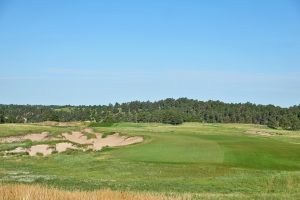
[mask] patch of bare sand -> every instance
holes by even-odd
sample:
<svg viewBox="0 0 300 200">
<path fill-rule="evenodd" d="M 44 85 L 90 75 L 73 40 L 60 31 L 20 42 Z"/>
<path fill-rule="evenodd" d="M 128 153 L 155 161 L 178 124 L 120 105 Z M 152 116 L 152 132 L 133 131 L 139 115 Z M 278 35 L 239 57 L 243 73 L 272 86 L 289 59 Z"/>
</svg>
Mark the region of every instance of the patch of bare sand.
<svg viewBox="0 0 300 200">
<path fill-rule="evenodd" d="M 64 152 L 68 149 L 79 149 L 71 143 L 63 142 L 65 143 L 57 143 L 55 149 L 56 147 L 56 151 L 59 153 Z"/>
<path fill-rule="evenodd" d="M 27 140 L 36 141 L 44 141 L 48 139 L 48 132 L 41 132 L 43 133 L 35 134 L 29 134 L 24 136 L 23 139 L 25 140 L 29 139 Z"/>
<path fill-rule="evenodd" d="M 26 153 L 27 151 L 27 149 L 21 147 L 17 147 L 16 149 L 8 151 L 5 152 L 11 154 L 22 153 Z"/>
<path fill-rule="evenodd" d="M 54 138 L 49 138 L 48 136 L 48 132 L 43 132 L 41 133 L 37 133 L 29 134 L 22 136 L 14 136 L 10 137 L 0 138 L 0 142 L 2 143 L 6 143 L 21 142 L 25 140 L 38 141 L 42 141 L 51 140 Z"/>
<path fill-rule="evenodd" d="M 76 131 L 72 132 L 71 134 L 67 133 L 62 133 L 62 136 L 66 138 L 65 139 L 75 143 L 82 144 L 92 144 L 93 141 L 91 139 L 87 139 L 87 136 L 83 134 L 80 132 L 74 132 Z"/>
<path fill-rule="evenodd" d="M 93 144 L 88 148 L 92 148 L 92 149 L 97 151 L 102 149 L 102 148 L 107 146 L 108 147 L 124 146 L 127 145 L 138 143 L 143 141 L 143 138 L 141 137 L 136 136 L 132 137 L 128 137 L 122 136 L 117 133 L 116 133 L 112 135 L 109 135 L 103 139 L 101 135 L 97 135 L 97 139 L 93 139 Z"/>
<path fill-rule="evenodd" d="M 113 134 L 103 138 L 101 133 L 94 133 L 96 138 L 88 139 L 84 133 L 91 133 L 94 131 L 91 129 L 85 129 L 81 132 L 74 131 L 70 133 L 63 133 L 61 134 L 66 140 L 71 141 L 67 142 L 57 143 L 54 148 L 50 148 L 48 144 L 43 144 L 31 146 L 30 148 L 26 149 L 19 147 L 6 153 L 19 153 L 28 152 L 30 156 L 35 156 L 39 153 L 43 154 L 44 156 L 52 154 L 54 150 L 60 153 L 65 151 L 68 149 L 79 149 L 76 146 L 69 142 L 80 144 L 83 145 L 88 145 L 84 148 L 80 148 L 80 149 L 84 151 L 88 149 L 91 149 L 95 151 L 98 151 L 105 147 L 111 147 L 124 146 L 132 144 L 139 143 L 143 141 L 143 137 L 137 136 L 131 137 L 123 136 L 118 133 Z M 30 134 L 23 136 L 10 137 L 6 138 L 2 138 L 2 142 L 11 142 L 28 140 L 35 141 L 50 141 L 59 139 L 60 138 L 49 137 L 47 132 L 43 132 L 39 134 Z"/>
<path fill-rule="evenodd" d="M 124 145 L 128 145 L 142 142 L 143 140 L 143 138 L 142 137 L 134 136 L 135 137 L 130 137 L 125 139 L 122 143 L 122 147 Z"/>
<path fill-rule="evenodd" d="M 84 130 L 83 128 L 83 132 L 88 133 L 93 133 L 93 129 L 89 128 L 85 128 Z"/>
<path fill-rule="evenodd" d="M 0 138 L 0 143 L 9 143 L 18 142 L 22 141 L 22 138 L 24 137 L 20 136 L 13 136 L 9 137 L 6 137 Z"/>
<path fill-rule="evenodd" d="M 52 154 L 53 150 L 52 148 L 49 148 L 49 145 L 43 144 L 39 145 L 37 145 L 31 146 L 28 150 L 29 155 L 31 156 L 35 156 L 39 153 L 44 155 L 42 156 L 46 156 Z"/>
</svg>

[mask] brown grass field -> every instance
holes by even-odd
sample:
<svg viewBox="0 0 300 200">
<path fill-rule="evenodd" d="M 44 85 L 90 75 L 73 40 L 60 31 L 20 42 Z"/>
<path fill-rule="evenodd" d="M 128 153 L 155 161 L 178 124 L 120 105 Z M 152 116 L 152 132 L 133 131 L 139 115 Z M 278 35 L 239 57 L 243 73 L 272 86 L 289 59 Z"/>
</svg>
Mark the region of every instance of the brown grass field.
<svg viewBox="0 0 300 200">
<path fill-rule="evenodd" d="M 162 193 L 130 192 L 132 191 L 113 191 L 108 189 L 104 189 L 92 191 L 68 191 L 51 187 L 39 185 L 13 184 L 5 184 L 0 186 L 0 200 L 190 200 L 194 199 L 205 200 L 221 200 L 225 199 L 236 200 L 251 200 L 258 199 L 256 200 L 292 199 L 299 199 L 300 195 L 280 194 L 273 193 L 275 194 L 260 193 L 253 195 L 247 195 L 239 193 L 224 194 L 216 193 L 181 194 L 169 193 L 168 194 Z"/>
<path fill-rule="evenodd" d="M 183 199 L 184 197 L 180 198 L 173 196 L 166 196 L 159 194 L 155 194 L 134 192 L 130 192 L 106 190 L 105 189 L 101 190 L 91 191 L 66 191 L 53 188 L 36 185 L 14 184 L 9 185 L 4 185 L 0 186 L 0 199 L 3 200 L 84 200 L 82 199 L 91 200 L 151 200 L 158 200 Z"/>
</svg>

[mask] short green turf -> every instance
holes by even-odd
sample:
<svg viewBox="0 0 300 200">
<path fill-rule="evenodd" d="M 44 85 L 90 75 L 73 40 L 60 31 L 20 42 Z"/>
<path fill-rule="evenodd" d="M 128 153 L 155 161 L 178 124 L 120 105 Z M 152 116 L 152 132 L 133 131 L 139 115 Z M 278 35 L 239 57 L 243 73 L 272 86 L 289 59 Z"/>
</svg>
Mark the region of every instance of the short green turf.
<svg viewBox="0 0 300 200">
<path fill-rule="evenodd" d="M 208 192 L 213 193 L 272 194 L 300 194 L 300 132 L 294 132 L 279 130 L 273 130 L 263 126 L 243 124 L 213 124 L 187 123 L 177 126 L 166 125 L 154 123 L 150 124 L 119 123 L 105 127 L 93 127 L 95 132 L 109 133 L 118 132 L 125 135 L 139 135 L 144 137 L 143 143 L 117 148 L 106 148 L 99 152 L 88 151 L 82 152 L 73 150 L 60 154 L 55 154 L 45 157 L 40 156 L 32 157 L 25 155 L 5 157 L 0 153 L 0 179 L 2 183 L 20 182 L 25 183 L 40 183 L 70 189 L 77 189 L 90 190 L 102 188 L 108 188 L 120 190 L 127 190 L 161 192 L 196 193 Z M 57 127 L 34 125 L 6 125 L 0 125 L 0 137 L 45 131 L 55 134 L 62 132 L 82 129 L 84 127 Z M 28 141 L 23 143 L 9 144 L 0 144 L 0 152 L 18 146 L 28 146 Z M 272 137 L 247 133 L 254 130 L 271 133 Z"/>
</svg>

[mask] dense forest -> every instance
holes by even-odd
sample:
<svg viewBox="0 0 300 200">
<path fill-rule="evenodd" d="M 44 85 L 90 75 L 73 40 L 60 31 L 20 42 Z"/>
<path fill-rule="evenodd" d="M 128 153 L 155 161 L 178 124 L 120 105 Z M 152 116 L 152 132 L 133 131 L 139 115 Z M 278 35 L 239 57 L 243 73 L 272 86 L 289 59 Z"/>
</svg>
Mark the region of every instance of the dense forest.
<svg viewBox="0 0 300 200">
<path fill-rule="evenodd" d="M 220 123 L 250 123 L 267 125 L 272 128 L 276 128 L 280 127 L 289 130 L 300 130 L 300 105 L 287 108 L 283 108 L 272 105 L 258 105 L 250 103 L 225 103 L 218 101 L 202 101 L 184 98 L 175 99 L 169 98 L 168 99 L 152 102 L 149 101 L 145 102 L 135 101 L 119 104 L 119 103 L 107 105 L 83 106 L 73 106 L 69 105 L 61 106 L 52 105 L 48 106 L 38 105 L 0 105 L 0 123 L 26 123 L 46 121 L 59 121 L 63 122 L 74 121 L 90 121 L 100 123 L 131 122 L 157 122 L 173 124 L 175 125 L 184 122 L 197 122 Z"/>
</svg>

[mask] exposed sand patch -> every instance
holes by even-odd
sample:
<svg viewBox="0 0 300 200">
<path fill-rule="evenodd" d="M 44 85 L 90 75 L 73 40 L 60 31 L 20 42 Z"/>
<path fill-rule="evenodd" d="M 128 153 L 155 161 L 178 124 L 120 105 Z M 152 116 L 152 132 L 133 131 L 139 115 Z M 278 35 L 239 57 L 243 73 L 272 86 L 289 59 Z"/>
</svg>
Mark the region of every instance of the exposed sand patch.
<svg viewBox="0 0 300 200">
<path fill-rule="evenodd" d="M 25 140 L 29 139 L 27 140 L 36 141 L 43 141 L 47 140 L 48 134 L 48 132 L 43 132 L 39 134 L 29 134 L 24 136 L 23 139 Z"/>
<path fill-rule="evenodd" d="M 118 133 L 114 133 L 116 134 L 110 135 L 106 136 L 108 137 L 102 138 L 102 135 L 97 135 L 97 139 L 93 139 L 93 145 L 88 148 L 91 148 L 97 151 L 102 149 L 102 148 L 107 146 L 108 147 L 124 146 L 127 145 L 138 143 L 143 141 L 143 138 L 141 137 L 136 137 L 138 136 L 128 138 L 124 136 L 120 136 Z"/>
<path fill-rule="evenodd" d="M 10 137 L 0 138 L 0 143 L 10 143 L 23 141 L 22 140 L 23 137 L 22 136 L 14 136 Z"/>
<path fill-rule="evenodd" d="M 55 149 L 54 148 L 50 148 L 49 145 L 43 144 L 39 145 L 35 145 L 27 149 L 26 148 L 18 147 L 16 149 L 8 151 L 5 151 L 6 154 L 13 154 L 24 153 L 29 152 L 27 153 L 31 156 L 36 156 L 38 152 L 39 153 L 43 154 L 43 156 L 49 155 L 53 153 L 54 149 L 55 150 L 60 153 L 65 151 L 68 149 L 79 149 L 71 143 L 64 142 L 66 143 L 60 143 L 56 144 Z"/>
<path fill-rule="evenodd" d="M 142 137 L 134 136 L 135 137 L 126 138 L 122 143 L 122 147 L 124 145 L 128 145 L 142 142 L 143 140 L 143 138 Z"/>
<path fill-rule="evenodd" d="M 56 144 L 56 148 L 55 146 L 57 152 L 61 153 L 62 152 L 66 151 L 68 149 L 79 149 L 71 143 L 63 142 L 65 143 L 60 143 Z"/>
<path fill-rule="evenodd" d="M 49 137 L 47 132 L 28 134 L 24 136 L 17 136 L 13 137 L 1 138 L 0 142 L 4 142 L 8 143 L 15 142 L 19 142 L 29 140 L 36 142 L 47 141 L 59 140 L 59 136 L 63 138 L 69 142 L 64 142 L 58 143 L 53 147 L 50 148 L 50 146 L 46 144 L 41 144 L 32 146 L 29 148 L 25 148 L 19 147 L 15 149 L 10 151 L 6 151 L 6 153 L 14 154 L 15 153 L 23 153 L 27 152 L 31 156 L 36 156 L 39 152 L 44 156 L 52 154 L 55 149 L 59 153 L 66 151 L 68 149 L 79 149 L 77 146 L 72 144 L 71 142 L 86 146 L 79 148 L 84 151 L 88 149 L 91 149 L 95 151 L 98 151 L 105 147 L 112 147 L 123 146 L 142 142 L 144 137 L 136 136 L 132 137 L 122 136 L 118 133 L 113 134 L 103 138 L 101 133 L 94 133 L 93 129 L 87 128 L 81 131 L 83 132 L 78 132 L 74 131 L 70 133 L 62 133 L 62 134 L 57 137 Z M 86 134 L 94 134 L 95 138 L 88 139 Z"/>
<path fill-rule="evenodd" d="M 88 148 L 91 149 L 96 150 L 96 151 L 100 150 L 104 147 L 108 146 L 109 147 L 123 146 L 138 143 L 143 141 L 143 139 L 144 138 L 135 136 L 136 137 L 129 137 L 121 136 L 117 133 L 108 136 L 104 138 L 102 138 L 102 134 L 98 133 L 95 134 L 96 138 L 91 139 L 87 139 L 87 136 L 83 134 L 80 132 L 72 132 L 72 134 L 65 133 L 61 134 L 68 140 L 75 143 L 89 145 Z"/>
<path fill-rule="evenodd" d="M 35 145 L 33 146 L 29 149 L 28 150 L 29 155 L 32 156 L 36 156 L 38 152 L 39 153 L 43 154 L 43 156 L 50 155 L 53 151 L 53 149 L 49 148 L 49 145 L 43 144 L 39 145 Z"/>
<path fill-rule="evenodd" d="M 64 139 L 66 139 L 72 142 L 80 144 L 90 144 L 94 141 L 90 140 L 92 139 L 88 140 L 86 135 L 85 135 L 80 132 L 72 132 L 71 134 L 67 133 L 62 133 L 62 136 L 66 138 Z"/>
<path fill-rule="evenodd" d="M 26 153 L 27 151 L 27 149 L 21 147 L 17 147 L 16 149 L 8 151 L 5 152 L 8 153 L 12 153 L 10 154 L 21 153 Z"/>
<path fill-rule="evenodd" d="M 37 133 L 29 134 L 22 136 L 14 136 L 10 137 L 0 138 L 0 142 L 2 143 L 6 143 L 21 142 L 25 140 L 38 141 L 42 141 L 51 140 L 54 138 L 49 138 L 48 136 L 48 132 L 43 132 L 41 133 Z"/>
</svg>

